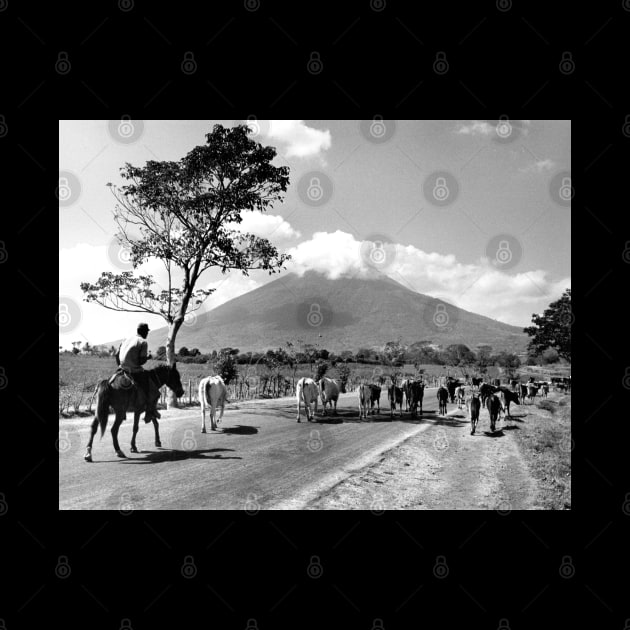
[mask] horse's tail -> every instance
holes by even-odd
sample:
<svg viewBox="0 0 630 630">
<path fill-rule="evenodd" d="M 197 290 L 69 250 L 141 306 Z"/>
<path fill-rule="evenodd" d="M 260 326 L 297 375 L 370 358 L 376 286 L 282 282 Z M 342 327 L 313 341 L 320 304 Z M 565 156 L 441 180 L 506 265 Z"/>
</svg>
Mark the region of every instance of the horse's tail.
<svg viewBox="0 0 630 630">
<path fill-rule="evenodd" d="M 107 425 L 109 412 L 109 400 L 110 386 L 107 380 L 102 380 L 99 384 L 97 390 L 97 400 L 95 416 L 99 423 L 101 432 L 101 437 L 104 433 Z"/>
</svg>

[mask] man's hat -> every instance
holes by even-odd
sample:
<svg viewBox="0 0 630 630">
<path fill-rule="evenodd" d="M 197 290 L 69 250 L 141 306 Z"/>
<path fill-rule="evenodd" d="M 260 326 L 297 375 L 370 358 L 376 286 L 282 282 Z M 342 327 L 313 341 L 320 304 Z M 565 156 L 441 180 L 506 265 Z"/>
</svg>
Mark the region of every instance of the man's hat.
<svg viewBox="0 0 630 630">
<path fill-rule="evenodd" d="M 148 331 L 150 330 L 148 324 L 144 322 L 143 322 L 138 325 L 137 330 L 141 330 L 144 329 Z"/>
</svg>

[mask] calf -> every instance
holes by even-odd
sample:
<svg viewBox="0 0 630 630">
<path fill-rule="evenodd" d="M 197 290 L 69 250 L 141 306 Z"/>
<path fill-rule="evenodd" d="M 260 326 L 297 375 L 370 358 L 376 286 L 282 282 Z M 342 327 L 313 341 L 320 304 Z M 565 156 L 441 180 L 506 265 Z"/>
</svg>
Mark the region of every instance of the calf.
<svg viewBox="0 0 630 630">
<path fill-rule="evenodd" d="M 399 407 L 400 413 L 400 417 L 402 417 L 402 408 L 403 392 L 401 388 L 391 384 L 388 388 L 388 399 L 390 402 L 390 417 L 393 417 L 394 412 L 397 404 Z"/>
<path fill-rule="evenodd" d="M 469 399 L 467 404 L 468 408 L 468 411 L 471 423 L 471 435 L 474 435 L 477 424 L 478 423 L 481 404 L 478 394 L 473 394 L 471 398 Z"/>
<path fill-rule="evenodd" d="M 458 409 L 462 409 L 465 404 L 465 388 L 464 386 L 460 386 L 456 388 L 455 393 L 455 397 L 457 401 L 458 407 Z"/>
<path fill-rule="evenodd" d="M 318 390 L 317 385 L 313 379 L 304 377 L 298 380 L 296 388 L 297 410 L 297 422 L 300 423 L 300 407 L 302 402 L 305 408 L 307 419 L 310 423 L 314 418 L 314 416 L 317 411 L 318 401 Z M 310 405 L 314 404 L 314 410 L 313 412 Z"/>
<path fill-rule="evenodd" d="M 332 410 L 334 405 L 334 415 L 338 415 L 336 409 L 339 396 L 339 385 L 335 380 L 325 377 L 323 377 L 319 382 L 320 394 L 323 406 L 323 415 L 326 415 L 326 405 L 329 404 Z"/>
<path fill-rule="evenodd" d="M 227 388 L 224 382 L 220 376 L 211 376 L 202 379 L 199 384 L 198 395 L 201 407 L 201 432 L 206 434 L 205 414 L 208 407 L 210 414 L 211 430 L 215 431 L 224 414 L 224 406 L 227 399 Z M 216 411 L 220 406 L 220 415 L 218 419 L 216 417 Z"/>
<path fill-rule="evenodd" d="M 445 416 L 447 412 L 447 405 L 449 394 L 447 389 L 443 386 L 437 389 L 437 397 L 439 405 L 439 415 Z"/>
<path fill-rule="evenodd" d="M 549 389 L 549 383 L 545 382 L 543 384 L 542 382 L 541 393 L 542 391 L 541 396 L 542 398 L 546 398 L 548 397 Z"/>
</svg>

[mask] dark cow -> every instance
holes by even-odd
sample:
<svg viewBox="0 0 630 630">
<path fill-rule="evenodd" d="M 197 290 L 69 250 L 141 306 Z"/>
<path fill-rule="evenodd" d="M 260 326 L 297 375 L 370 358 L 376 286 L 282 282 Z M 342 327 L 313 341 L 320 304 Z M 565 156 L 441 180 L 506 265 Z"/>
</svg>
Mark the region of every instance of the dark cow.
<svg viewBox="0 0 630 630">
<path fill-rule="evenodd" d="M 490 395 L 491 395 L 496 391 L 494 386 L 486 383 L 481 385 L 479 392 L 481 399 L 482 406 L 485 406 L 486 402 Z"/>
<path fill-rule="evenodd" d="M 394 412 L 397 404 L 399 406 L 400 414 L 402 418 L 402 409 L 403 393 L 402 388 L 391 384 L 388 388 L 388 399 L 390 402 L 390 417 L 393 417 Z"/>
<path fill-rule="evenodd" d="M 491 394 L 488 398 L 486 403 L 487 407 L 490 417 L 490 427 L 492 432 L 495 432 L 496 422 L 499 418 L 501 411 L 501 402 L 499 398 L 496 394 Z"/>
<path fill-rule="evenodd" d="M 417 417 L 418 405 L 420 406 L 420 414 L 422 414 L 422 406 L 424 391 L 424 382 L 419 380 L 417 381 L 412 381 L 408 384 L 409 396 L 409 408 L 410 408 L 412 417 Z"/>
<path fill-rule="evenodd" d="M 517 393 L 504 387 L 499 388 L 500 394 L 500 398 L 503 412 L 505 413 L 506 417 L 510 417 L 510 405 L 513 401 L 516 404 L 520 405 L 519 397 Z"/>
<path fill-rule="evenodd" d="M 448 379 L 446 386 L 450 400 L 451 404 L 455 402 L 455 391 L 460 384 L 458 380 L 454 379 L 450 379 L 449 381 Z"/>
<path fill-rule="evenodd" d="M 527 385 L 522 383 L 521 382 L 519 386 L 520 390 L 520 397 L 524 402 L 527 395 Z"/>
<path fill-rule="evenodd" d="M 541 397 L 543 398 L 547 398 L 549 393 L 549 383 L 545 382 L 544 381 L 541 385 Z"/>
<path fill-rule="evenodd" d="M 516 379 L 512 379 L 508 382 L 510 382 L 510 384 L 512 391 L 516 391 L 517 387 L 517 386 L 519 383 L 520 382 Z"/>
<path fill-rule="evenodd" d="M 439 404 L 439 415 L 446 415 L 447 411 L 447 405 L 449 394 L 448 390 L 442 386 L 437 390 L 437 397 Z"/>
<path fill-rule="evenodd" d="M 411 379 L 404 379 L 401 384 L 401 389 L 402 389 L 405 401 L 405 410 L 406 412 L 409 408 L 410 395 L 409 386 L 412 381 Z"/>
<path fill-rule="evenodd" d="M 471 435 L 474 435 L 477 424 L 478 423 L 481 404 L 479 397 L 479 394 L 473 394 L 471 398 L 467 401 L 468 411 L 471 423 Z"/>
<path fill-rule="evenodd" d="M 483 377 L 472 377 L 471 382 L 473 387 L 478 387 L 482 384 L 483 380 Z"/>
<path fill-rule="evenodd" d="M 370 398 L 370 406 L 373 416 L 375 412 L 374 409 L 374 403 L 376 403 L 378 408 L 378 412 L 380 415 L 380 405 L 381 387 L 378 385 L 372 384 L 369 386 L 371 391 Z"/>
<path fill-rule="evenodd" d="M 501 386 L 501 382 L 500 379 L 496 378 L 497 379 L 494 379 L 492 384 L 496 387 L 500 387 Z"/>
<path fill-rule="evenodd" d="M 533 403 L 536 396 L 538 392 L 538 386 L 534 383 L 532 382 L 527 384 L 527 398 L 529 399 L 530 403 Z"/>
</svg>

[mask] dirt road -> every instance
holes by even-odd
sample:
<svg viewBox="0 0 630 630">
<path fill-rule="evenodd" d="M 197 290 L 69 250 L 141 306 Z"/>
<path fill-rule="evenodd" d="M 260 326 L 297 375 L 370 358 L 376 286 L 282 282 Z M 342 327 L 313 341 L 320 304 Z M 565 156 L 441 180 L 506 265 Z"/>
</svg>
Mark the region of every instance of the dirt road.
<svg viewBox="0 0 630 630">
<path fill-rule="evenodd" d="M 218 431 L 201 434 L 198 410 L 165 411 L 160 425 L 163 448 L 153 447 L 153 426 L 142 423 L 138 435 L 139 454 L 130 454 L 131 413 L 119 432 L 120 443 L 128 458 L 120 459 L 114 454 L 109 429 L 102 440 L 95 439 L 92 465 L 83 461 L 91 418 L 60 420 L 59 449 L 59 509 L 249 509 L 394 509 L 398 508 L 439 509 L 528 509 L 536 489 L 508 428 L 490 437 L 483 432 L 488 429 L 487 414 L 483 410 L 477 436 L 470 436 L 466 413 L 449 404 L 449 417 L 436 417 L 435 389 L 426 389 L 423 418 L 411 419 L 407 413 L 390 421 L 389 412 L 359 420 L 356 393 L 341 395 L 338 417 L 318 418 L 318 423 L 295 422 L 295 400 L 279 399 L 229 405 Z"/>
</svg>

